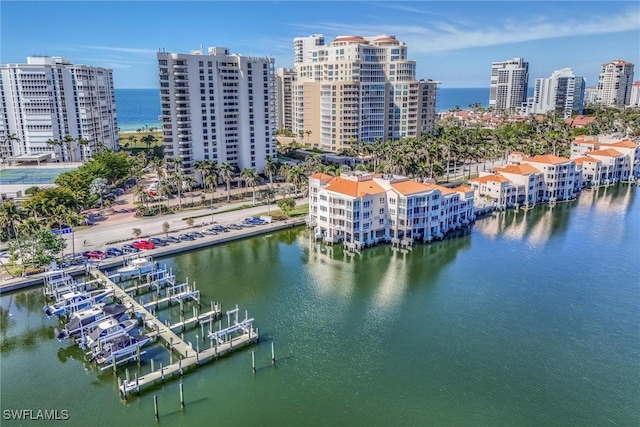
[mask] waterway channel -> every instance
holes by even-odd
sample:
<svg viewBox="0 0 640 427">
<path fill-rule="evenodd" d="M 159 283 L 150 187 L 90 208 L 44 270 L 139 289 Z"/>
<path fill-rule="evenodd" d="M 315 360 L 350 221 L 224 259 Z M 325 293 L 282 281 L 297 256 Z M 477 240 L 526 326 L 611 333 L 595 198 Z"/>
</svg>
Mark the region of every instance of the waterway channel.
<svg viewBox="0 0 640 427">
<path fill-rule="evenodd" d="M 383 245 L 352 256 L 313 241 L 304 227 L 194 251 L 161 260 L 181 278 L 196 282 L 206 308 L 209 299 L 221 302 L 223 310 L 235 307 L 255 318 L 261 334 L 261 342 L 183 376 L 186 409 L 180 410 L 178 379 L 121 402 L 112 371 L 100 371 L 83 361 L 80 350 L 52 338 L 56 320 L 45 318 L 40 288 L 3 295 L 0 299 L 0 358 L 2 425 L 83 425 L 154 426 L 153 395 L 158 395 L 160 426 L 433 425 L 640 425 L 640 191 L 629 185 L 584 192 L 578 201 L 516 212 L 501 212 L 477 221 L 470 231 L 444 241 L 418 246 L 406 253 Z M 8 421 L 6 410 L 67 410 L 68 421 Z M 142 359 L 168 362 L 167 351 L 152 345 Z M 257 373 L 251 371 L 251 350 L 256 352 Z M 270 342 L 275 344 L 277 364 L 272 367 Z M 176 317 L 176 307 L 162 316 Z M 195 329 L 185 337 L 195 342 Z M 132 377 L 138 366 L 128 364 Z"/>
</svg>

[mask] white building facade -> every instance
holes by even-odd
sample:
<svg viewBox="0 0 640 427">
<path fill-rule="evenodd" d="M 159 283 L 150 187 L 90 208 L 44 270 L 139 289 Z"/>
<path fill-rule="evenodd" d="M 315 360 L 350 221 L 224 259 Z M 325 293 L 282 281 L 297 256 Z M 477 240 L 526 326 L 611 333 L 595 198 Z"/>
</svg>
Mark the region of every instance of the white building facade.
<svg viewBox="0 0 640 427">
<path fill-rule="evenodd" d="M 276 86 L 277 120 L 277 129 L 291 131 L 293 130 L 293 92 L 292 92 L 296 74 L 295 70 L 283 68 L 277 68 L 275 75 Z"/>
<path fill-rule="evenodd" d="M 166 157 L 178 157 L 182 159 L 182 174 L 193 174 L 196 161 L 209 160 L 219 164 L 229 162 L 238 169 L 253 168 L 262 172 L 266 157 L 276 157 L 276 91 L 274 75 L 274 59 L 266 57 L 246 57 L 236 54 L 230 54 L 228 49 L 223 47 L 210 47 L 206 53 L 202 50 L 195 50 L 187 54 L 158 52 L 157 56 L 159 71 L 164 148 Z"/>
<path fill-rule="evenodd" d="M 601 65 L 598 83 L 598 93 L 596 103 L 607 106 L 621 106 L 628 105 L 630 100 L 634 74 L 634 64 L 621 59 L 617 59 Z"/>
<path fill-rule="evenodd" d="M 66 57 L 33 56 L 27 58 L 27 64 L 0 64 L 0 153 L 4 159 L 37 157 L 50 154 L 51 159 L 59 161 L 86 161 L 103 146 L 110 149 L 118 149 L 118 132 L 112 70 L 104 68 L 74 64 Z"/>
<path fill-rule="evenodd" d="M 582 175 L 583 186 L 593 187 L 612 184 L 622 181 L 636 181 L 640 179 L 640 146 L 637 142 L 630 140 L 613 141 L 600 143 L 596 137 L 585 138 L 581 137 L 572 142 L 572 160 L 581 166 L 580 171 Z"/>
<path fill-rule="evenodd" d="M 574 114 L 582 114 L 583 109 L 585 82 L 584 78 L 575 76 L 573 72 L 570 68 L 565 68 L 554 71 L 549 78 L 538 78 L 535 82 L 533 100 L 527 111 L 532 114 L 544 114 L 548 112 L 554 111 L 566 118 L 570 118 Z"/>
<path fill-rule="evenodd" d="M 447 233 L 467 225 L 474 219 L 473 192 L 471 188 L 465 187 L 450 189 L 435 185 L 428 185 L 411 181 L 406 177 L 394 175 L 376 175 L 364 172 L 350 172 L 337 177 L 324 174 L 314 174 L 309 177 L 309 226 L 315 230 L 316 237 L 330 243 L 340 241 L 359 247 L 375 244 L 381 241 L 429 241 L 443 237 Z"/>
<path fill-rule="evenodd" d="M 294 42 L 296 77 L 293 92 L 293 133 L 306 133 L 310 136 L 309 142 L 325 150 L 337 152 L 358 141 L 369 142 L 419 136 L 435 129 L 436 111 L 437 82 L 430 80 L 416 80 L 415 61 L 407 59 L 407 46 L 393 36 L 381 35 L 372 37 L 350 36 L 340 36 L 327 45 L 308 42 L 302 56 L 296 43 L 305 38 L 297 38 Z M 312 41 L 318 42 L 317 34 Z"/>
<path fill-rule="evenodd" d="M 520 111 L 522 104 L 527 101 L 528 79 L 529 79 L 528 64 L 523 58 L 517 57 L 505 61 L 493 62 L 491 69 L 489 107 L 501 111 L 508 111 L 515 112 Z"/>
<path fill-rule="evenodd" d="M 633 83 L 630 95 L 630 97 L 628 105 L 632 107 L 640 107 L 640 81 L 637 81 Z"/>
</svg>

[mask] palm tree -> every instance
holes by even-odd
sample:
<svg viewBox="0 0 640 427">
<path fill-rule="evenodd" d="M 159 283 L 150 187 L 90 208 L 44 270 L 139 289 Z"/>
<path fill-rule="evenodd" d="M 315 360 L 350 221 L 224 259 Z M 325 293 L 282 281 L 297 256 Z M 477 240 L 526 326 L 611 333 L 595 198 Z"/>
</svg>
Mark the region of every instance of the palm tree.
<svg viewBox="0 0 640 427">
<path fill-rule="evenodd" d="M 13 143 L 15 142 L 19 142 L 20 140 L 16 134 L 14 133 L 7 135 L 4 140 L 1 148 L 0 146 L 0 158 L 4 159 L 12 154 L 14 150 L 13 149 Z"/>
<path fill-rule="evenodd" d="M 134 188 L 134 197 L 138 198 L 140 203 L 144 203 L 145 199 L 148 199 L 144 196 L 146 195 L 145 188 L 144 186 L 138 183 Z"/>
<path fill-rule="evenodd" d="M 76 140 L 79 145 L 81 149 L 81 159 L 83 162 L 86 161 L 87 156 L 86 155 L 86 148 L 89 144 L 89 140 L 81 136 L 80 136 L 76 138 Z"/>
<path fill-rule="evenodd" d="M 257 171 L 253 168 L 249 169 L 245 168 L 241 173 L 241 175 L 245 181 L 245 185 L 252 188 L 253 194 L 253 206 L 256 202 L 255 199 L 255 195 L 256 187 L 259 182 L 259 175 Z"/>
<path fill-rule="evenodd" d="M 234 166 L 229 162 L 224 162 L 220 167 L 220 174 L 222 178 L 225 182 L 227 186 L 227 193 L 228 191 L 227 201 L 229 204 L 230 200 L 230 186 L 231 182 L 235 175 Z"/>
<path fill-rule="evenodd" d="M 13 237 L 17 239 L 18 235 L 16 228 L 16 222 L 20 222 L 27 217 L 26 214 L 21 207 L 12 201 L 7 201 L 7 202 L 0 204 L 0 229 L 6 230 L 8 239 L 9 238 Z"/>
<path fill-rule="evenodd" d="M 277 161 L 275 161 L 273 157 L 269 156 L 265 158 L 265 164 L 264 169 L 263 171 L 265 176 L 269 179 L 270 184 L 274 183 L 273 182 L 273 177 L 276 173 L 278 168 Z"/>
<path fill-rule="evenodd" d="M 194 198 L 193 191 L 193 184 L 195 183 L 195 179 L 191 176 L 187 176 L 184 178 L 184 182 L 186 186 L 186 187 L 191 194 L 191 203 L 193 207 L 194 201 L 193 196 Z"/>
<path fill-rule="evenodd" d="M 306 176 L 298 166 L 294 166 L 287 169 L 285 178 L 287 182 L 291 183 L 294 187 L 294 193 L 297 197 L 297 190 L 299 185 L 303 184 L 307 180 Z"/>
<path fill-rule="evenodd" d="M 54 149 L 54 153 L 56 151 L 55 148 L 56 147 L 62 147 L 63 143 L 64 142 L 54 139 L 48 139 L 46 142 L 46 144 Z"/>
<path fill-rule="evenodd" d="M 66 134 L 62 142 L 65 148 L 64 155 L 64 160 L 62 160 L 66 162 L 69 161 L 73 161 L 73 159 L 71 155 L 72 149 L 72 144 L 75 140 L 76 139 L 71 136 L 72 135 Z"/>
<path fill-rule="evenodd" d="M 177 190 L 178 194 L 179 210 L 181 210 L 181 201 L 183 181 L 184 177 L 179 173 L 175 172 L 171 175 L 171 179 Z"/>
<path fill-rule="evenodd" d="M 310 130 L 308 130 L 304 132 L 307 136 L 307 144 L 310 145 L 310 136 L 312 133 L 312 131 Z"/>
</svg>

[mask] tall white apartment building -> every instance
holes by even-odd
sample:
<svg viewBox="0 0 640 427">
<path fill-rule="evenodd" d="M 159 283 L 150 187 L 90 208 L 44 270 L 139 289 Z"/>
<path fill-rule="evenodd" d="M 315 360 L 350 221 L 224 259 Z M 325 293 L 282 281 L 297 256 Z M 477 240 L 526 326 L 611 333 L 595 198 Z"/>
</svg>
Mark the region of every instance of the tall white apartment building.
<svg viewBox="0 0 640 427">
<path fill-rule="evenodd" d="M 523 103 L 527 101 L 528 80 L 529 76 L 528 71 L 528 62 L 526 62 L 520 57 L 516 57 L 505 61 L 493 62 L 491 70 L 489 107 L 501 111 L 505 110 L 514 112 L 519 111 Z"/>
<path fill-rule="evenodd" d="M 598 92 L 598 88 L 597 86 L 593 86 L 591 87 L 587 87 L 585 88 L 584 97 L 584 104 L 595 104 L 597 101 Z"/>
<path fill-rule="evenodd" d="M 229 162 L 239 169 L 254 168 L 259 171 L 263 169 L 266 157 L 276 157 L 275 131 L 276 127 L 276 93 L 274 77 L 274 59 L 266 57 L 246 57 L 236 54 L 230 54 L 228 49 L 223 47 L 209 47 L 206 54 L 201 50 L 192 50 L 189 54 L 158 52 L 157 56 L 159 71 L 164 148 L 166 157 L 178 157 L 182 159 L 182 173 L 193 174 L 196 161 L 210 160 L 219 164 Z"/>
<path fill-rule="evenodd" d="M 27 58 L 27 64 L 0 64 L 0 153 L 3 159 L 16 158 L 42 160 L 48 157 L 61 161 L 83 161 L 89 159 L 101 145 L 114 150 L 118 145 L 117 122 L 112 70 L 104 68 L 74 64 L 66 57 L 33 56 Z M 46 141 L 64 141 L 66 136 L 66 143 L 50 145 Z"/>
<path fill-rule="evenodd" d="M 560 114 L 565 118 L 569 118 L 574 114 L 582 114 L 585 84 L 584 78 L 575 76 L 573 72 L 570 68 L 564 68 L 559 70 L 554 71 L 549 78 L 538 78 L 535 82 L 533 99 L 528 112 L 534 114 L 543 114 L 549 112 L 554 111 Z"/>
<path fill-rule="evenodd" d="M 612 184 L 621 181 L 640 180 L 640 146 L 637 142 L 630 140 L 625 140 L 605 142 L 600 142 L 597 136 L 589 137 L 582 136 L 575 139 L 572 143 L 571 159 L 575 162 L 582 176 L 583 186 L 596 186 Z"/>
<path fill-rule="evenodd" d="M 473 190 L 467 186 L 451 189 L 436 185 L 430 185 L 414 182 L 403 176 L 393 175 L 376 175 L 365 172 L 355 171 L 342 174 L 337 177 L 320 173 L 309 176 L 309 226 L 314 228 L 316 237 L 327 242 L 343 241 L 348 245 L 359 247 L 375 244 L 381 241 L 406 240 L 419 241 L 429 241 L 443 237 L 448 232 L 469 224 L 474 219 Z"/>
<path fill-rule="evenodd" d="M 633 83 L 632 87 L 629 101 L 628 105 L 634 107 L 640 107 L 640 81 L 637 81 Z"/>
<path fill-rule="evenodd" d="M 276 87 L 277 93 L 276 97 L 277 109 L 277 129 L 292 131 L 293 129 L 293 96 L 292 98 L 293 85 L 296 75 L 295 70 L 283 68 L 277 68 L 275 74 Z"/>
<path fill-rule="evenodd" d="M 325 46 L 325 37 L 321 34 L 315 34 L 310 36 L 302 37 L 298 37 L 294 38 L 294 63 L 312 62 L 312 53 L 317 46 Z"/>
<path fill-rule="evenodd" d="M 438 82 L 430 80 L 416 80 L 415 61 L 407 60 L 407 46 L 393 36 L 383 35 L 370 37 L 352 36 L 340 36 L 327 45 L 319 44 L 319 35 L 294 39 L 296 81 L 293 85 L 293 133 L 305 132 L 312 144 L 329 151 L 339 151 L 358 141 L 368 142 L 418 136 L 433 131 L 436 118 L 436 91 Z M 300 47 L 301 40 L 307 42 L 304 48 Z"/>
<path fill-rule="evenodd" d="M 634 73 L 634 64 L 621 59 L 616 59 L 602 65 L 598 81 L 598 93 L 596 102 L 603 105 L 610 106 L 616 105 L 621 106 L 628 105 L 630 99 Z"/>
</svg>

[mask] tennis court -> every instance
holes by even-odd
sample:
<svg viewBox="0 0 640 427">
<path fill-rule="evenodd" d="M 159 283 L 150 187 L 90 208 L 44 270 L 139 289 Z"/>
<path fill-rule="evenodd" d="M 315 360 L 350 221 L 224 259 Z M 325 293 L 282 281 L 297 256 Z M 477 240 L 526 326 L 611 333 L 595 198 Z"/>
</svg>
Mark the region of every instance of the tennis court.
<svg viewBox="0 0 640 427">
<path fill-rule="evenodd" d="M 19 168 L 17 169 L 8 169 L 0 170 L 0 185 L 21 184 L 31 184 L 35 185 L 42 184 L 52 184 L 59 174 L 76 169 L 74 168 L 47 168 L 35 169 Z"/>
</svg>

